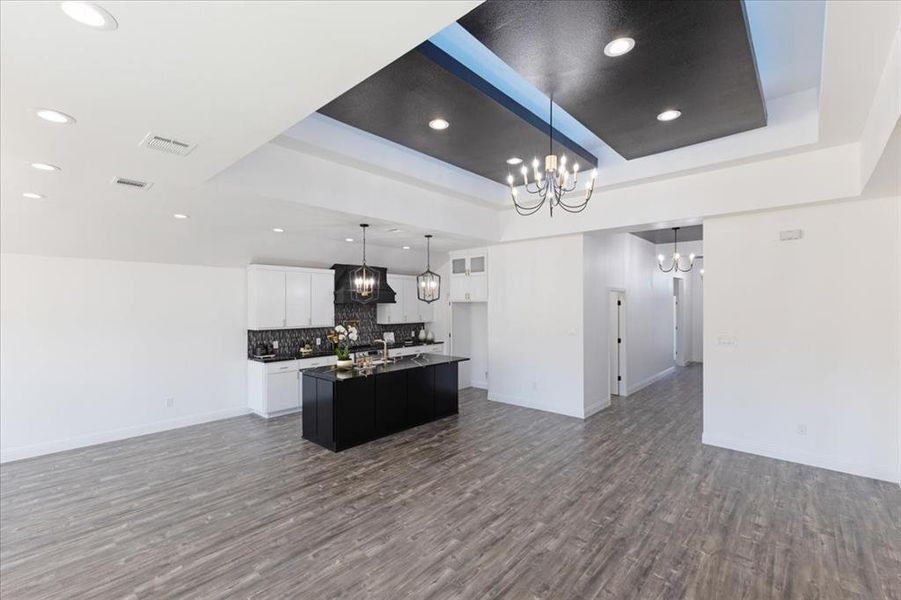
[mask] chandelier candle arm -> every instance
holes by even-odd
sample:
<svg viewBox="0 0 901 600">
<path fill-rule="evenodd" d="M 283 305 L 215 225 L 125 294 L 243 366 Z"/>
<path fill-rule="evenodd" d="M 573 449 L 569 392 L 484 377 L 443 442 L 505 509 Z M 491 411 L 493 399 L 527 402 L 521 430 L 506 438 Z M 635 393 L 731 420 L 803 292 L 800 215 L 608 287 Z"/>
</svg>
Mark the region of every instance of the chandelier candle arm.
<svg viewBox="0 0 901 600">
<path fill-rule="evenodd" d="M 689 256 L 689 262 L 687 267 L 683 269 L 681 262 L 681 256 L 678 250 L 677 243 L 677 238 L 679 227 L 673 227 L 674 239 L 674 244 L 672 257 L 668 267 L 664 268 L 664 262 L 665 258 L 663 254 L 658 254 L 657 258 L 658 262 L 658 267 L 663 273 L 678 272 L 688 272 L 692 270 L 696 254 L 692 253 Z"/>
</svg>

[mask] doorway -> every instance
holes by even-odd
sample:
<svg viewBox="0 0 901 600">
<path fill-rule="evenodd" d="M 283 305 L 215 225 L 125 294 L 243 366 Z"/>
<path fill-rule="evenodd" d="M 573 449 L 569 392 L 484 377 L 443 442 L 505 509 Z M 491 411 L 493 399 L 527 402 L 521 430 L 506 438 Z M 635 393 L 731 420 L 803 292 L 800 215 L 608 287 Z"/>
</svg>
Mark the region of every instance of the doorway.
<svg viewBox="0 0 901 600">
<path fill-rule="evenodd" d="M 609 291 L 608 338 L 610 342 L 609 353 L 609 370 L 610 394 L 615 395 L 625 395 L 625 355 L 624 348 L 625 326 L 625 294 L 620 290 Z"/>
<path fill-rule="evenodd" d="M 487 302 L 452 302 L 451 307 L 451 335 L 450 354 L 456 356 L 463 356 L 470 357 L 469 361 L 459 363 L 458 378 L 458 384 L 461 389 L 472 387 L 488 390 L 488 343 Z"/>
</svg>

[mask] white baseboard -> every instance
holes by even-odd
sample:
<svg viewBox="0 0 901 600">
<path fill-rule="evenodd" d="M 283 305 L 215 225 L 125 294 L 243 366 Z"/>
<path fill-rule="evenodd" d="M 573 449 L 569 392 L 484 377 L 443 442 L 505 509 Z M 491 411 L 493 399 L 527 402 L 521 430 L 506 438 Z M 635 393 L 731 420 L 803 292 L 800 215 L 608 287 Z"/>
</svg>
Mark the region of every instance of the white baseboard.
<svg viewBox="0 0 901 600">
<path fill-rule="evenodd" d="M 585 405 L 585 411 L 584 418 L 587 418 L 609 407 L 611 403 L 610 395 L 605 396 L 607 397 L 588 400 Z"/>
<path fill-rule="evenodd" d="M 577 418 L 584 418 L 580 411 L 578 414 L 573 412 L 567 412 L 550 408 L 540 403 L 527 398 L 523 398 L 511 395 L 497 393 L 489 391 L 487 396 L 488 400 L 517 406 L 527 408 L 534 409 Z"/>
<path fill-rule="evenodd" d="M 675 372 L 676 366 L 674 365 L 655 374 L 635 384 L 628 386 L 625 395 L 628 396 L 633 394 L 661 379 Z"/>
<path fill-rule="evenodd" d="M 895 483 L 901 483 L 901 473 L 887 465 L 869 465 L 850 462 L 834 457 L 820 455 L 797 449 L 778 447 L 764 442 L 716 436 L 705 433 L 701 435 L 703 444 L 810 466 Z"/>
<path fill-rule="evenodd" d="M 24 459 L 134 437 L 244 415 L 249 413 L 249 409 L 245 407 L 232 408 L 186 416 L 162 421 L 93 433 L 60 440 L 55 440 L 32 445 L 8 448 L 0 450 L 0 463 Z"/>
<path fill-rule="evenodd" d="M 472 380 L 470 384 L 470 387 L 472 387 L 484 390 L 488 390 L 488 382 L 479 380 L 480 381 Z"/>
</svg>

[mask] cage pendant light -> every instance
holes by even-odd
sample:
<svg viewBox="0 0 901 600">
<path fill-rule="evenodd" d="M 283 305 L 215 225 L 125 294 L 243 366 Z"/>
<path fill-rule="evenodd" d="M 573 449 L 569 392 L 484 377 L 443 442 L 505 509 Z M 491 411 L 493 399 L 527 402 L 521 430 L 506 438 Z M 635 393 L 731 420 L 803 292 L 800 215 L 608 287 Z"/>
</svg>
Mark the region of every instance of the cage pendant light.
<svg viewBox="0 0 901 600">
<path fill-rule="evenodd" d="M 424 236 L 427 240 L 427 266 L 426 271 L 417 276 L 417 295 L 419 300 L 428 303 L 436 302 L 440 297 L 440 275 L 430 270 L 430 240 L 433 236 L 429 234 Z"/>
<path fill-rule="evenodd" d="M 351 287 L 351 299 L 355 302 L 363 304 L 367 304 L 376 301 L 380 285 L 380 276 L 378 271 L 367 266 L 366 259 L 366 230 L 369 226 L 369 224 L 360 224 L 362 231 L 363 253 L 361 266 L 351 271 L 350 275 Z"/>
<path fill-rule="evenodd" d="M 689 261 L 687 267 L 683 268 L 681 264 L 681 257 L 677 247 L 677 238 L 679 227 L 673 227 L 674 237 L 674 244 L 673 253 L 667 267 L 664 266 L 664 260 L 665 258 L 663 254 L 658 254 L 658 267 L 663 273 L 678 272 L 686 272 L 691 271 L 696 257 L 693 253 L 689 255 Z"/>
</svg>

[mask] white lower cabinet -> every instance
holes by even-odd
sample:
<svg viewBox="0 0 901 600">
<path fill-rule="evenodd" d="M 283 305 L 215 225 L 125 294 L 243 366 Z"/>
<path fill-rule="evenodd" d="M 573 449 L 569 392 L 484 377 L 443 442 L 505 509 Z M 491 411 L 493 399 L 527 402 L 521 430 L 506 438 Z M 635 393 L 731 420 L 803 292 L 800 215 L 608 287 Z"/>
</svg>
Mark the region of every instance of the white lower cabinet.
<svg viewBox="0 0 901 600">
<path fill-rule="evenodd" d="M 302 404 L 303 382 L 303 370 L 311 368 L 333 365 L 336 360 L 334 356 L 265 363 L 248 360 L 248 406 L 254 413 L 267 418 L 301 410 Z"/>
</svg>

